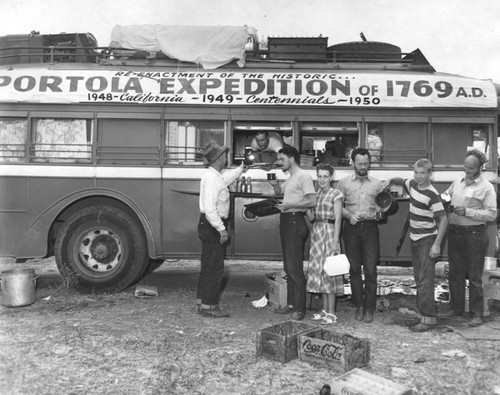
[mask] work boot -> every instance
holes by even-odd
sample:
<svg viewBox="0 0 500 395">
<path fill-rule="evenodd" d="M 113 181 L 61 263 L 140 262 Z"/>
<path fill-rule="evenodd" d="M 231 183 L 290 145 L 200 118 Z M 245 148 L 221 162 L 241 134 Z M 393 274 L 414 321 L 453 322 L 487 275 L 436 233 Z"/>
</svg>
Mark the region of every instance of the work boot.
<svg viewBox="0 0 500 395">
<path fill-rule="evenodd" d="M 364 321 L 365 323 L 369 323 L 373 322 L 374 311 L 372 310 L 366 310 L 364 317 Z"/>
<path fill-rule="evenodd" d="M 201 305 L 199 309 L 199 313 L 203 316 L 205 317 L 218 318 L 226 318 L 230 316 L 230 315 L 227 311 L 222 310 L 217 306 Z"/>
<path fill-rule="evenodd" d="M 360 307 L 356 308 L 355 315 L 355 319 L 359 321 L 363 321 L 363 312 L 362 308 L 358 308 Z"/>
<path fill-rule="evenodd" d="M 471 318 L 468 324 L 471 326 L 475 327 L 479 326 L 483 324 L 483 321 L 481 317 L 479 316 L 473 316 L 475 317 Z"/>
<path fill-rule="evenodd" d="M 439 318 L 450 319 L 460 317 L 462 317 L 463 313 L 464 312 L 459 313 L 452 310 L 449 310 L 449 311 L 439 314 L 438 315 Z"/>
<path fill-rule="evenodd" d="M 281 314 L 288 314 L 293 312 L 294 311 L 293 307 L 294 306 L 288 305 L 281 308 L 277 308 L 273 310 L 274 313 Z"/>
<path fill-rule="evenodd" d="M 289 317 L 290 320 L 301 321 L 305 318 L 306 313 L 304 311 L 303 313 L 299 312 L 293 312 Z"/>
</svg>

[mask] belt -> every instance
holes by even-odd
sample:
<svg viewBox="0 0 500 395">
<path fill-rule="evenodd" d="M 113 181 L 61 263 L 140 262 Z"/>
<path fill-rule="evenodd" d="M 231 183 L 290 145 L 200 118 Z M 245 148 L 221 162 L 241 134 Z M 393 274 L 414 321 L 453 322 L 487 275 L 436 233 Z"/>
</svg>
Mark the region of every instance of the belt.
<svg viewBox="0 0 500 395">
<path fill-rule="evenodd" d="M 205 213 L 200 213 L 200 216 L 205 219 L 206 219 L 206 217 Z M 221 220 L 225 221 L 226 219 L 227 221 L 227 218 L 221 217 Z"/>
<path fill-rule="evenodd" d="M 320 222 L 332 224 L 335 224 L 335 219 L 324 219 L 326 220 L 321 219 L 317 219 L 311 222 Z"/>
<path fill-rule="evenodd" d="M 305 215 L 305 212 L 299 211 L 297 212 L 286 212 L 280 214 L 282 215 L 303 216 Z"/>
<path fill-rule="evenodd" d="M 459 225 L 455 225 L 451 224 L 453 225 L 449 225 L 450 230 L 451 229 L 463 231 L 467 232 L 468 231 L 473 231 L 484 230 L 485 228 L 485 224 L 477 225 L 463 226 Z"/>
</svg>

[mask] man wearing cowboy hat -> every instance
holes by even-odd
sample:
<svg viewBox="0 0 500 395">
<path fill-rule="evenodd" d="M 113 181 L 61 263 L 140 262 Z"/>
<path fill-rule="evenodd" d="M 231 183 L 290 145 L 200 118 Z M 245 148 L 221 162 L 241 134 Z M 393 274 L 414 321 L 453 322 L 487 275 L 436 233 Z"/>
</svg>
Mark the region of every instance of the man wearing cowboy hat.
<svg viewBox="0 0 500 395">
<path fill-rule="evenodd" d="M 225 250 L 229 237 L 227 228 L 230 205 L 230 194 L 228 186 L 239 177 L 245 169 L 243 163 L 238 168 L 222 172 L 227 163 L 227 153 L 229 149 L 226 145 L 221 146 L 214 142 L 210 142 L 205 148 L 203 153 L 204 163 L 209 168 L 200 180 L 200 193 L 199 197 L 200 217 L 198 225 L 198 235 L 202 242 L 201 265 L 197 291 L 199 307 L 198 312 L 204 316 L 216 318 L 228 317 L 229 313 L 222 310 L 218 307 L 224 271 L 224 260 Z"/>
</svg>

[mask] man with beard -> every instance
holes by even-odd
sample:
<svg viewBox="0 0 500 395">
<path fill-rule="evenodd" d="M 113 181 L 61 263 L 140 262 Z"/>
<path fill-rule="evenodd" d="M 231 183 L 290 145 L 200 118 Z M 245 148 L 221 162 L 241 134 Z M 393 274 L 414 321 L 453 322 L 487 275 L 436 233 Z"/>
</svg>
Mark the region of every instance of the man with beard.
<svg viewBox="0 0 500 395">
<path fill-rule="evenodd" d="M 281 186 L 277 180 L 269 181 L 277 195 L 283 194 L 283 203 L 275 205 L 281 210 L 280 219 L 280 233 L 282 248 L 284 270 L 287 276 L 287 306 L 274 311 L 280 314 L 291 313 L 289 319 L 302 321 L 306 314 L 306 280 L 303 268 L 303 255 L 305 242 L 308 235 L 308 229 L 305 219 L 305 214 L 308 209 L 316 206 L 316 193 L 312 179 L 309 174 L 300 168 L 300 153 L 293 147 L 286 145 L 279 151 L 278 159 L 282 164 L 282 172 L 290 172 L 290 177 Z"/>
<path fill-rule="evenodd" d="M 375 201 L 376 195 L 384 189 L 381 181 L 368 175 L 370 163 L 370 152 L 365 148 L 355 148 L 351 155 L 352 164 L 354 169 L 354 174 L 341 179 L 338 184 L 338 189 L 343 193 L 345 198 L 342 213 L 344 219 L 343 236 L 346 254 L 350 263 L 350 273 L 351 291 L 356 308 L 355 319 L 367 323 L 372 322 L 376 303 L 377 279 L 377 266 L 379 258 L 379 239 L 378 224 L 376 218 L 377 207 Z M 363 288 L 362 273 L 362 266 L 365 278 L 365 283 Z"/>
<path fill-rule="evenodd" d="M 441 316 L 446 317 L 462 316 L 465 308 L 465 279 L 469 278 L 469 309 L 471 316 L 469 323 L 472 327 L 481 325 L 484 312 L 484 298 L 482 284 L 482 277 L 484 266 L 484 261 L 488 245 L 488 239 L 486 231 L 486 223 L 495 220 L 497 207 L 495 190 L 492 184 L 481 176 L 481 169 L 486 161 L 486 157 L 482 152 L 475 150 L 467 151 L 464 163 L 465 177 L 459 180 L 454 181 L 446 193 L 450 195 L 453 212 L 449 214 L 448 241 L 450 302 L 450 311 Z"/>
</svg>

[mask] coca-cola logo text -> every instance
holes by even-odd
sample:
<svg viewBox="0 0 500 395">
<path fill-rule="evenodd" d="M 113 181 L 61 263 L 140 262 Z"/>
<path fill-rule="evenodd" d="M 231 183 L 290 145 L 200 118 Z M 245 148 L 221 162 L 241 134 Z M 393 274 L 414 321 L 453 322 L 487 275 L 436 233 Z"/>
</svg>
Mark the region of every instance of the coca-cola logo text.
<svg viewBox="0 0 500 395">
<path fill-rule="evenodd" d="M 314 343 L 310 340 L 306 340 L 303 344 L 302 347 L 305 352 L 309 354 L 313 354 L 330 360 L 339 364 L 343 354 L 342 352 L 343 348 L 344 347 L 330 343 L 327 343 L 323 345 Z"/>
</svg>

